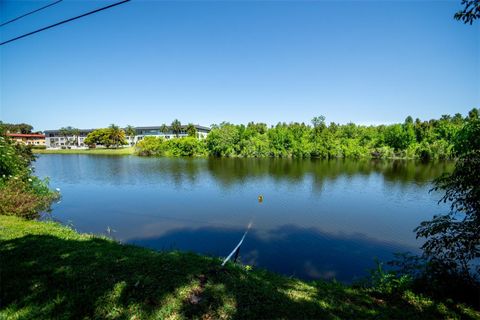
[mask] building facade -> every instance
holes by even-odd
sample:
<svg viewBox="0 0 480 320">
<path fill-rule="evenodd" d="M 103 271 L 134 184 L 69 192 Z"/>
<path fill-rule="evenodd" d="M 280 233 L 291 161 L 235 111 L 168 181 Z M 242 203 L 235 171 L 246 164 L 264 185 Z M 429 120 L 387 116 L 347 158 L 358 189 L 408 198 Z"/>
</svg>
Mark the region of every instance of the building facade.
<svg viewBox="0 0 480 320">
<path fill-rule="evenodd" d="M 52 149 L 63 149 L 67 148 L 71 149 L 82 148 L 89 148 L 84 142 L 84 140 L 90 132 L 94 131 L 96 129 L 79 129 L 79 136 L 66 136 L 59 130 L 46 130 L 44 138 L 46 147 Z M 187 129 L 188 125 L 182 125 L 179 133 L 175 133 L 170 126 L 165 127 L 161 126 L 135 127 L 135 136 L 131 137 L 127 136 L 126 139 L 130 145 L 134 145 L 145 137 L 150 136 L 161 137 L 166 139 L 170 139 L 178 137 L 184 137 L 188 136 Z M 210 128 L 198 125 L 194 125 L 196 130 L 197 139 L 205 139 L 210 131 Z"/>
<path fill-rule="evenodd" d="M 71 136 L 66 136 L 59 130 L 47 130 L 44 132 L 45 136 L 45 143 L 47 148 L 55 149 L 76 148 L 87 148 L 87 145 L 84 144 L 84 140 L 89 133 L 96 129 L 79 129 L 79 135 L 77 136 L 69 135 Z"/>
<path fill-rule="evenodd" d="M 10 138 L 18 143 L 21 143 L 27 145 L 42 146 L 46 145 L 46 142 L 45 135 L 41 134 L 23 134 L 11 133 L 7 133 L 7 134 Z"/>
<path fill-rule="evenodd" d="M 170 139 L 178 137 L 184 137 L 188 136 L 187 129 L 188 125 L 182 125 L 179 133 L 175 133 L 169 125 L 165 128 L 160 126 L 142 127 L 135 127 L 136 134 L 134 142 L 135 143 L 147 136 L 151 136 L 162 137 L 166 139 Z M 198 125 L 194 125 L 198 139 L 205 139 L 210 131 L 210 128 Z"/>
</svg>

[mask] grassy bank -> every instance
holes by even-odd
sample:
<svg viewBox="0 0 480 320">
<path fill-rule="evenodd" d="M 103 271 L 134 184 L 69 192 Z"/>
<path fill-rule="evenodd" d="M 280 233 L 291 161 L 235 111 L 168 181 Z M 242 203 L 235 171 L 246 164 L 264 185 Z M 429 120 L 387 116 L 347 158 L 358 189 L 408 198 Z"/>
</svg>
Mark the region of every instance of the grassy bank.
<svg viewBox="0 0 480 320">
<path fill-rule="evenodd" d="M 242 267 L 231 265 L 224 269 L 220 268 L 218 259 L 188 253 L 172 252 L 157 252 L 138 247 L 120 244 L 108 239 L 78 233 L 68 228 L 52 222 L 25 221 L 15 217 L 0 216 L 0 254 L 1 258 L 0 279 L 0 318 L 13 319 L 74 318 L 170 319 L 195 318 L 215 319 L 228 318 L 242 319 L 265 318 L 355 319 L 359 318 L 410 319 L 468 318 L 479 319 L 480 313 L 461 305 L 435 302 L 408 292 L 397 296 L 383 296 L 371 290 L 353 288 L 336 283 L 316 282 L 306 282 L 260 270 L 246 270 Z"/>
<path fill-rule="evenodd" d="M 129 147 L 125 148 L 109 148 L 87 149 L 32 149 L 33 154 L 82 154 L 105 155 L 130 155 L 134 154 L 135 148 L 133 147 Z"/>
</svg>

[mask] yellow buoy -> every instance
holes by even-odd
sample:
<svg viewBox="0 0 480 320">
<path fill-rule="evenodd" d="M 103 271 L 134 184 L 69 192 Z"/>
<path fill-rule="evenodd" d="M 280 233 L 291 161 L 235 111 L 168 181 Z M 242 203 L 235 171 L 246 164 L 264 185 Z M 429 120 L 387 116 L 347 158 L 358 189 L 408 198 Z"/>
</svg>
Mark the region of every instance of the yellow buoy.
<svg viewBox="0 0 480 320">
<path fill-rule="evenodd" d="M 258 202 L 261 203 L 263 202 L 263 197 L 264 196 L 260 195 L 258 197 Z"/>
</svg>

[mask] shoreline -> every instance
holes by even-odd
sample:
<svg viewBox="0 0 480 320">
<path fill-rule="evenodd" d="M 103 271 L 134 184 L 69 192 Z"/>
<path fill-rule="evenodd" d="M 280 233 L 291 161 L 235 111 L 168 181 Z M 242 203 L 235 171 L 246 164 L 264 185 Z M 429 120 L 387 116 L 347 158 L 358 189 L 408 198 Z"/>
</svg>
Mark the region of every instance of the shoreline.
<svg viewBox="0 0 480 320">
<path fill-rule="evenodd" d="M 38 149 L 32 148 L 32 153 L 35 154 L 81 154 L 104 155 L 135 155 L 135 147 L 127 147 L 125 148 L 109 148 L 87 149 Z"/>
<path fill-rule="evenodd" d="M 206 155 L 182 156 L 175 156 L 167 154 L 161 156 L 151 155 L 152 156 L 138 155 L 135 150 L 135 147 L 128 147 L 124 148 L 109 148 L 87 149 L 38 149 L 32 148 L 32 154 L 56 154 L 73 155 L 77 154 L 94 155 L 115 155 L 122 156 L 131 155 L 146 158 L 206 158 L 210 157 L 219 158 L 242 159 L 287 159 L 304 160 L 308 159 L 315 160 L 352 160 L 393 161 L 411 161 L 434 162 L 443 161 L 447 162 L 456 161 L 453 159 L 434 159 L 424 160 L 414 157 L 389 157 L 381 158 L 368 156 L 356 157 L 342 157 L 332 158 L 310 157 L 269 157 L 249 157 L 241 156 L 217 157 Z"/>
<path fill-rule="evenodd" d="M 55 222 L 29 221 L 15 217 L 0 215 L 0 253 L 2 257 L 2 305 L 0 309 L 0 316 L 11 319 L 60 317 L 69 318 L 128 318 L 145 319 L 168 318 L 179 319 L 202 318 L 215 319 L 250 318 L 282 318 L 286 319 L 309 318 L 383 318 L 435 319 L 442 318 L 480 318 L 480 312 L 464 305 L 451 302 L 439 302 L 409 291 L 399 294 L 382 294 L 373 289 L 344 285 L 334 281 L 304 281 L 263 270 L 231 263 L 222 268 L 220 259 L 187 252 L 171 251 L 154 251 L 150 249 L 119 243 L 106 237 L 78 233 L 74 230 Z"/>
</svg>

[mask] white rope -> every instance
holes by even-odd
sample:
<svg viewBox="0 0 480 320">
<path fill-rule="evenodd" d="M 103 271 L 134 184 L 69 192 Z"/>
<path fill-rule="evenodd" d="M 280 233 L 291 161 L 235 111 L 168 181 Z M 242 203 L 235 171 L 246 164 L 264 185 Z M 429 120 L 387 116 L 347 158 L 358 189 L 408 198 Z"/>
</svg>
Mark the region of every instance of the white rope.
<svg viewBox="0 0 480 320">
<path fill-rule="evenodd" d="M 239 249 L 243 242 L 248 232 L 252 225 L 252 223 L 250 222 L 247 228 L 247 229 L 243 235 L 240 241 L 237 245 L 227 257 L 223 262 L 221 266 L 224 266 L 231 258 L 238 249 Z"/>
</svg>

